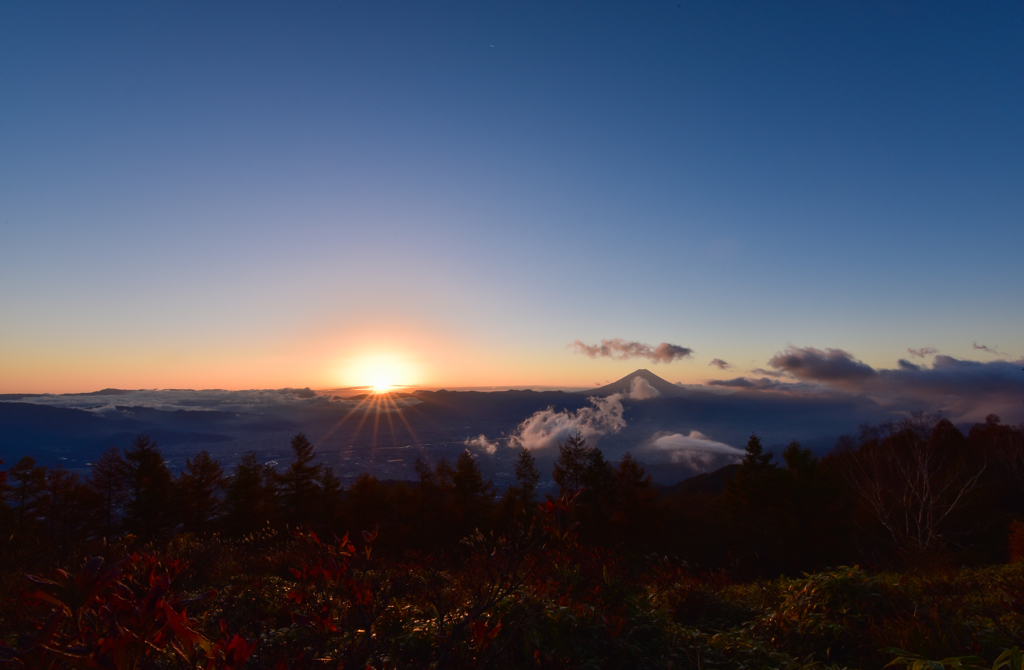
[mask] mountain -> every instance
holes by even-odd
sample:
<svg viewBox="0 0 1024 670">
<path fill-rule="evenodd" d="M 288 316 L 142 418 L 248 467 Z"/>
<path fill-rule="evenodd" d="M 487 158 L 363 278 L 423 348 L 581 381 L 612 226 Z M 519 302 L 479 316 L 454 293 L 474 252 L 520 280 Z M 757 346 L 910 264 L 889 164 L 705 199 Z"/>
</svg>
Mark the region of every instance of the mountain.
<svg viewBox="0 0 1024 670">
<path fill-rule="evenodd" d="M 660 393 L 660 397 L 686 397 L 691 394 L 688 390 L 665 380 L 646 369 L 639 369 L 610 384 L 583 392 L 588 397 L 596 396 L 603 397 L 619 393 L 628 393 L 632 387 L 635 377 L 641 377 Z"/>
</svg>

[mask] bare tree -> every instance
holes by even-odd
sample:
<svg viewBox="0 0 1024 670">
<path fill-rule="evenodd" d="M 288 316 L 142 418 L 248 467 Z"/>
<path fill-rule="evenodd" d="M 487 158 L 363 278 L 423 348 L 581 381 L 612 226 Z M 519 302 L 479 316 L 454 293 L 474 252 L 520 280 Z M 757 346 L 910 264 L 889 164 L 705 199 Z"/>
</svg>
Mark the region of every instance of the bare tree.
<svg viewBox="0 0 1024 670">
<path fill-rule="evenodd" d="M 900 550 L 917 554 L 925 554 L 940 547 L 964 528 L 956 523 L 959 512 L 967 506 L 985 471 L 985 461 L 972 455 L 963 434 L 946 419 L 918 414 L 898 423 L 862 430 L 861 445 L 846 461 L 845 474 L 854 491 L 883 527 Z"/>
</svg>

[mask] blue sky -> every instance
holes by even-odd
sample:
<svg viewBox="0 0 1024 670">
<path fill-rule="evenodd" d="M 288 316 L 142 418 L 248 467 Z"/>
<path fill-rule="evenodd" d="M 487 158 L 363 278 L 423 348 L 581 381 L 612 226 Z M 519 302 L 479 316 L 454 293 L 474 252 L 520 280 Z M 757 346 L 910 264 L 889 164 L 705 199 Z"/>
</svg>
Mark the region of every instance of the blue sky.
<svg viewBox="0 0 1024 670">
<path fill-rule="evenodd" d="M 617 378 L 641 363 L 579 356 L 567 344 L 614 338 L 692 347 L 694 356 L 652 369 L 671 381 L 696 382 L 745 374 L 788 346 L 844 349 L 874 367 L 892 368 L 909 347 L 932 346 L 950 356 L 990 361 L 971 346 L 986 343 L 1012 358 L 1024 356 L 1024 263 L 1024 6 L 1019 3 L 514 3 L 414 4 L 337 2 L 316 4 L 5 4 L 0 15 L 0 383 L 5 391 L 81 391 L 95 388 L 329 386 L 364 382 L 355 371 L 382 360 L 410 384 L 588 384 Z M 729 372 L 707 366 L 714 357 L 735 365 Z"/>
</svg>

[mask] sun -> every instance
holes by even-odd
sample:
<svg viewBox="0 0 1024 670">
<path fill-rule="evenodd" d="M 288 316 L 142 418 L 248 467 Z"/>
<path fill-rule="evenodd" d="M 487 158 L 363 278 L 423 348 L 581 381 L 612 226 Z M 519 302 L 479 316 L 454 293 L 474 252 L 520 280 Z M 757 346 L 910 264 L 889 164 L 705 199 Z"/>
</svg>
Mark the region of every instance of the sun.
<svg viewBox="0 0 1024 670">
<path fill-rule="evenodd" d="M 368 388 L 374 393 L 389 393 L 400 387 L 408 386 L 414 382 L 414 371 L 406 361 L 395 355 L 370 355 L 353 361 L 348 373 L 348 380 L 351 385 Z"/>
</svg>

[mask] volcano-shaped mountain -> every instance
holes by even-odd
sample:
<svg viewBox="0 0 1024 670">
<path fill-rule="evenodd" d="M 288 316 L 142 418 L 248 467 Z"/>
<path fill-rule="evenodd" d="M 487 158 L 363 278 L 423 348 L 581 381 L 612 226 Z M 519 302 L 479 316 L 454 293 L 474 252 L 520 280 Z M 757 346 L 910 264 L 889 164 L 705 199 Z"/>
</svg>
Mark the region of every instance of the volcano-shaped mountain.
<svg viewBox="0 0 1024 670">
<path fill-rule="evenodd" d="M 661 397 L 682 397 L 690 395 L 686 389 L 667 381 L 646 369 L 639 369 L 616 381 L 604 386 L 583 392 L 586 396 L 596 396 L 603 397 L 619 393 L 629 393 L 637 376 L 643 379 L 652 387 L 658 391 Z"/>
</svg>

